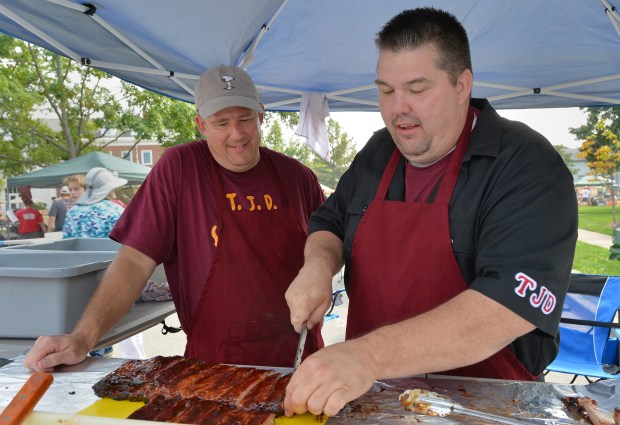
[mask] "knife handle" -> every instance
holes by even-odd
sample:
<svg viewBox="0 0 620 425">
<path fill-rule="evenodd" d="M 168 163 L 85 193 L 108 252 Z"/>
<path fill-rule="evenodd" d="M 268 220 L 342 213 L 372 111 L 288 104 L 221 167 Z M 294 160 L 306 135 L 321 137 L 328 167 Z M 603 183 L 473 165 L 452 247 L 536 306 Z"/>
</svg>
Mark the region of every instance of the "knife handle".
<svg viewBox="0 0 620 425">
<path fill-rule="evenodd" d="M 42 372 L 35 372 L 29 378 L 0 415 L 0 425 L 20 425 L 24 421 L 26 417 L 32 410 L 49 387 L 53 381 L 53 374 Z"/>
</svg>

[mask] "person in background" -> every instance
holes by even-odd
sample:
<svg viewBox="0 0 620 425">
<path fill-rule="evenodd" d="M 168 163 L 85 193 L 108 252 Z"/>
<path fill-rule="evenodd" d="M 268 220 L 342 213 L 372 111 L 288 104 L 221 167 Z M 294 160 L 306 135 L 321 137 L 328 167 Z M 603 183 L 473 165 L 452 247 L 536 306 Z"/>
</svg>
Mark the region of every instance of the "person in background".
<svg viewBox="0 0 620 425">
<path fill-rule="evenodd" d="M 591 192 L 588 187 L 584 187 L 584 188 L 581 193 L 581 205 L 584 206 L 590 206 L 591 204 Z"/>
<path fill-rule="evenodd" d="M 20 239 L 26 239 L 39 238 L 43 237 L 47 229 L 42 216 L 40 212 L 34 208 L 34 204 L 31 198 L 24 200 L 24 208 L 17 210 L 15 214 L 19 220 L 19 224 L 18 231 Z"/>
<path fill-rule="evenodd" d="M 86 189 L 85 174 L 76 174 L 74 175 L 68 176 L 63 179 L 63 184 L 69 188 L 70 194 L 71 205 L 69 205 L 67 209 L 70 209 L 73 204 L 82 196 Z"/>
<path fill-rule="evenodd" d="M 260 146 L 263 111 L 254 82 L 242 68 L 231 66 L 218 66 L 202 73 L 195 90 L 196 124 L 206 139 L 170 147 L 152 169 L 111 233 L 111 237 L 124 245 L 110 266 L 74 332 L 69 335 L 39 338 L 25 360 L 25 366 L 37 370 L 49 370 L 59 363 L 74 364 L 82 361 L 93 346 L 126 312 L 143 289 L 157 264 L 163 263 L 181 325 L 188 338 L 185 356 L 211 362 L 292 367 L 299 337 L 291 324 L 284 293 L 303 263 L 303 251 L 310 214 L 325 200 L 317 177 L 307 166 L 282 154 Z M 305 355 L 322 348 L 321 327 L 318 323 L 308 334 Z"/>
<path fill-rule="evenodd" d="M 25 186 L 19 186 L 18 190 L 21 198 L 22 202 L 24 202 L 28 200 L 32 200 L 32 197 L 31 186 L 27 185 Z"/>
<path fill-rule="evenodd" d="M 4 212 L 0 208 L 0 241 L 3 240 L 9 239 L 10 237 L 9 223 L 10 221 Z M 6 231 L 6 235 L 5 237 L 5 233 Z"/>
<path fill-rule="evenodd" d="M 52 232 L 57 231 L 62 231 L 67 211 L 71 206 L 72 202 L 70 198 L 70 192 L 69 188 L 65 184 L 60 190 L 60 199 L 54 200 L 48 214 L 48 231 Z"/>
<path fill-rule="evenodd" d="M 116 197 L 116 195 L 114 191 L 112 191 L 108 197 L 107 199 L 116 204 L 122 207 L 122 208 L 126 208 L 127 206 L 126 204 Z"/>
<path fill-rule="evenodd" d="M 127 206 L 124 202 L 117 198 L 115 191 L 114 190 L 110 192 L 107 199 L 119 205 L 124 208 L 128 207 Z M 114 171 L 112 172 L 115 178 L 119 176 L 117 171 Z"/>
<path fill-rule="evenodd" d="M 90 170 L 85 177 L 86 190 L 69 210 L 66 217 L 63 229 L 63 239 L 70 238 L 108 238 L 112 229 L 123 213 L 123 208 L 107 199 L 110 193 L 115 189 L 127 184 L 127 180 L 116 177 L 107 169 L 101 167 L 97 167 Z M 137 334 L 119 343 L 120 356 L 124 358 L 145 358 L 142 334 Z M 105 347 L 104 349 L 89 352 L 91 356 L 101 357 L 111 352 L 113 347 Z"/>
<path fill-rule="evenodd" d="M 332 276 L 345 264 L 345 281 L 349 302 L 345 342 L 329 346 L 308 357 L 295 371 L 286 390 L 284 405 L 287 416 L 308 411 L 333 416 L 349 401 L 368 391 L 375 380 L 431 373 L 472 377 L 536 381 L 558 352 L 558 326 L 568 286 L 577 236 L 577 213 L 571 172 L 546 138 L 523 124 L 501 118 L 485 99 L 471 99 L 473 77 L 468 38 L 464 28 L 453 15 L 430 7 L 403 11 L 388 22 L 376 37 L 379 54 L 376 76 L 380 112 L 387 128 L 375 132 L 340 180 L 335 191 L 311 218 L 304 265 L 286 293 L 293 324 L 298 331 L 306 321 L 309 329 L 319 322 L 330 305 Z"/>
<path fill-rule="evenodd" d="M 101 167 L 92 168 L 86 175 L 85 180 L 86 190 L 75 202 L 67 213 L 63 229 L 63 239 L 70 238 L 107 238 L 123 212 L 123 208 L 107 199 L 110 192 L 116 188 L 126 184 L 127 180 L 114 177 L 110 171 Z"/>
</svg>

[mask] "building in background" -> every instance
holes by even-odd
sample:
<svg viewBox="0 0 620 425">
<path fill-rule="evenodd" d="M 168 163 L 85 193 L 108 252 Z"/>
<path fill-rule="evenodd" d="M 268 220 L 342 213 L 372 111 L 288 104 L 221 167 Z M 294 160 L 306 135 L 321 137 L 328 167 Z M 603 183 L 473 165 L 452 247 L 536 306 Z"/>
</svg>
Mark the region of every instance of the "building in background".
<svg viewBox="0 0 620 425">
<path fill-rule="evenodd" d="M 591 171 L 586 164 L 586 160 L 583 158 L 579 158 L 578 155 L 579 149 L 574 149 L 566 148 L 566 152 L 570 153 L 571 158 L 568 165 L 570 170 L 573 175 L 574 181 L 578 181 L 587 175 Z"/>
<path fill-rule="evenodd" d="M 165 150 L 157 141 L 142 141 L 138 142 L 132 133 L 120 134 L 112 130 L 105 136 L 98 139 L 97 144 L 102 152 L 125 159 L 132 162 L 141 164 L 148 167 L 152 167 L 161 157 Z M 14 210 L 24 207 L 17 187 L 9 190 L 5 189 L 5 196 L 0 198 L 0 212 L 4 213 L 7 208 Z M 61 185 L 57 188 L 31 188 L 33 202 L 34 201 L 36 205 L 42 203 L 47 204 L 47 208 L 51 207 L 52 201 L 59 196 L 58 191 Z M 61 129 L 57 119 L 49 119 L 45 119 L 48 126 L 57 132 Z"/>
<path fill-rule="evenodd" d="M 98 143 L 102 151 L 124 159 L 150 167 L 152 167 L 161 157 L 165 150 L 157 141 L 141 141 L 137 144 L 134 135 L 130 133 L 122 135 L 114 134 L 101 138 Z"/>
</svg>

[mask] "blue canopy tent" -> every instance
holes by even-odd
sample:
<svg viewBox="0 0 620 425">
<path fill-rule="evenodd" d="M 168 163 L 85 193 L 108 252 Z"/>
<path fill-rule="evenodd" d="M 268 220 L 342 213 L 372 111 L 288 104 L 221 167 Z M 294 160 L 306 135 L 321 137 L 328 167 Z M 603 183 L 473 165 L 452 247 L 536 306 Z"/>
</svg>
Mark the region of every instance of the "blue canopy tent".
<svg viewBox="0 0 620 425">
<path fill-rule="evenodd" d="M 620 104 L 620 16 L 615 8 L 620 0 L 519 0 L 503 1 L 481 0 L 428 0 L 424 1 L 398 0 L 383 2 L 372 0 L 226 0 L 101 0 L 89 5 L 77 0 L 0 0 L 0 31 L 44 47 L 148 89 L 176 98 L 191 102 L 196 81 L 202 71 L 217 64 L 236 64 L 245 67 L 258 84 L 262 101 L 269 111 L 299 111 L 302 93 L 324 92 L 331 111 L 378 109 L 374 81 L 377 54 L 373 37 L 385 22 L 401 10 L 428 5 L 450 10 L 462 21 L 470 36 L 475 81 L 473 96 L 488 98 L 496 108 L 535 108 L 610 105 Z"/>
</svg>

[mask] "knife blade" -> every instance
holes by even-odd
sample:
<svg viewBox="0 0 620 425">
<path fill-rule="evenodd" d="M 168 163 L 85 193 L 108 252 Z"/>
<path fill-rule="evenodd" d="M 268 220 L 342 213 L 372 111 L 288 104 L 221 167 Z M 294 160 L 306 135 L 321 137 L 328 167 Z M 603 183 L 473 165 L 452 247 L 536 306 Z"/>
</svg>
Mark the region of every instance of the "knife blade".
<svg viewBox="0 0 620 425">
<path fill-rule="evenodd" d="M 301 363 L 304 350 L 307 333 L 307 322 L 303 322 L 298 343 L 297 348 L 295 359 L 293 367 L 293 371 L 295 371 Z"/>
</svg>

